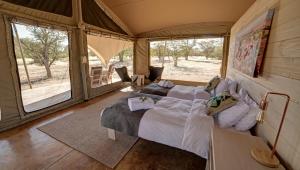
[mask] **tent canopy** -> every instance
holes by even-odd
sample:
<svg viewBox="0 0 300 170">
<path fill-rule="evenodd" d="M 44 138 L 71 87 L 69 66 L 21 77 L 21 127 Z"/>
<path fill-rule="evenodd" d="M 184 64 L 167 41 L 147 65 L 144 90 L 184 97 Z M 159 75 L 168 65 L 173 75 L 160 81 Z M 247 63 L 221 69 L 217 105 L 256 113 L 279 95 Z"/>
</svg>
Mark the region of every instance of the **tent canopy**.
<svg viewBox="0 0 300 170">
<path fill-rule="evenodd" d="M 133 33 L 135 35 L 142 33 L 160 29 L 170 27 L 189 24 L 211 22 L 236 22 L 242 15 L 256 0 L 190 0 L 186 1 L 182 0 L 103 0 L 106 5 L 125 23 Z"/>
<path fill-rule="evenodd" d="M 87 35 L 87 40 L 88 48 L 95 53 L 100 60 L 101 60 L 104 65 L 107 65 L 112 57 L 116 56 L 117 54 L 126 49 L 129 48 L 133 47 L 133 42 L 126 40 L 118 39 L 114 38 L 110 38 L 93 35 Z"/>
<path fill-rule="evenodd" d="M 109 14 L 108 10 L 104 11 L 103 9 L 106 8 L 101 6 L 94 0 L 81 0 L 82 18 L 85 23 L 113 32 L 125 35 L 128 35 L 127 28 L 121 28 L 120 25 L 125 26 L 122 23 L 114 21 L 111 16 L 114 14 Z M 68 17 L 72 18 L 75 11 L 76 13 L 76 9 L 72 9 L 72 6 L 75 0 L 4 0 L 4 2 L 8 2 L 7 6 L 11 6 L 8 4 L 12 4 L 29 8 L 41 11 L 59 15 L 60 16 Z M 20 8 L 16 6 L 16 10 L 20 10 Z M 105 5 L 104 3 L 100 5 Z"/>
</svg>

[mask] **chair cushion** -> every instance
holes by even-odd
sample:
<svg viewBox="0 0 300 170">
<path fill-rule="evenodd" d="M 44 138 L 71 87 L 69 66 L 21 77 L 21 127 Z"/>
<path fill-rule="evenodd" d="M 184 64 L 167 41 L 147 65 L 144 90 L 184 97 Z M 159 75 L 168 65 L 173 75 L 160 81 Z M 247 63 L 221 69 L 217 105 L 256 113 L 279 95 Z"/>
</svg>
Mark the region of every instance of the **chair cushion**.
<svg viewBox="0 0 300 170">
<path fill-rule="evenodd" d="M 164 67 L 156 67 L 150 66 L 149 69 L 150 73 L 148 79 L 153 82 L 154 81 L 159 78 L 160 78 L 163 72 Z"/>
<path fill-rule="evenodd" d="M 115 68 L 115 69 L 117 73 L 121 79 L 122 82 L 131 82 L 131 79 L 128 74 L 127 67 L 124 66 L 124 67 L 119 68 Z"/>
</svg>

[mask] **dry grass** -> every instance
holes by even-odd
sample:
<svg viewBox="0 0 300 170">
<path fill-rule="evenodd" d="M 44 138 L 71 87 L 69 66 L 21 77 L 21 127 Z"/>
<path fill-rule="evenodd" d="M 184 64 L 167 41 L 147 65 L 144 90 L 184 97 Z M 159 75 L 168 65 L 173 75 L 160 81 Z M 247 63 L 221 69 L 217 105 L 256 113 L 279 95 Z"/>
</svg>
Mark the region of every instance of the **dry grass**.
<svg viewBox="0 0 300 170">
<path fill-rule="evenodd" d="M 174 67 L 173 57 L 165 57 L 164 69 L 162 77 L 164 79 L 179 80 L 188 81 L 203 82 L 207 82 L 213 77 L 217 75 L 220 75 L 220 71 L 222 60 L 208 59 L 204 57 L 198 56 L 190 56 L 188 60 L 187 59 L 186 61 L 184 57 L 180 57 L 178 60 L 178 66 Z M 151 65 L 154 66 L 162 66 L 162 62 L 159 62 L 158 57 L 151 57 Z"/>
<path fill-rule="evenodd" d="M 56 61 L 51 67 L 53 78 L 47 79 L 46 75 L 46 71 L 43 65 L 35 64 L 29 61 L 27 66 L 32 83 L 33 89 L 29 88 L 26 76 L 24 67 L 22 62 L 18 62 L 18 66 L 21 83 L 22 92 L 22 96 L 24 105 L 39 101 L 62 93 L 71 89 L 69 70 L 69 65 L 67 61 Z M 205 57 L 191 56 L 188 61 L 183 57 L 178 58 L 178 66 L 174 68 L 173 57 L 165 57 L 164 70 L 162 78 L 167 79 L 190 81 L 202 82 L 206 82 L 210 80 L 213 76 L 220 74 L 221 60 L 217 60 L 207 59 Z M 132 70 L 133 70 L 131 62 L 129 61 L 122 62 L 112 61 L 118 67 L 125 65 L 128 69 L 130 75 L 132 75 Z M 151 65 L 156 66 L 162 66 L 162 63 L 158 62 L 158 57 L 151 57 Z M 114 72 L 113 77 L 113 82 L 121 81 L 116 72 Z M 90 61 L 90 65 L 98 66 L 101 65 L 98 59 L 94 61 Z M 104 70 L 109 68 L 103 66 Z"/>
</svg>

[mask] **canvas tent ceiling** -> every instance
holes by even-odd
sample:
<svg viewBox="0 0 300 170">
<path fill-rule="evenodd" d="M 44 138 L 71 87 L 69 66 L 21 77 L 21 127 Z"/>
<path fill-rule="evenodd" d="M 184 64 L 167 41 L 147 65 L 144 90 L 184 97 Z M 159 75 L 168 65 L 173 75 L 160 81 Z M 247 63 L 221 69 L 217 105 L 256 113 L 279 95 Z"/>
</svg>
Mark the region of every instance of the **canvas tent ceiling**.
<svg viewBox="0 0 300 170">
<path fill-rule="evenodd" d="M 4 0 L 4 1 L 12 3 L 18 5 L 43 11 L 61 15 L 72 17 L 72 0 L 42 0 L 44 1 L 38 0 Z"/>
<path fill-rule="evenodd" d="M 107 15 L 98 5 L 95 1 L 96 0 L 82 0 L 82 8 L 83 20 L 87 23 L 101 28 L 115 32 L 126 35 L 129 35 L 119 26 L 109 17 Z"/>
<path fill-rule="evenodd" d="M 184 0 L 117 0 L 103 0 L 106 5 L 124 22 L 135 35 L 140 33 L 147 32 L 163 28 L 181 25 L 197 23 L 210 22 L 233 22 L 237 21 L 240 16 L 246 11 L 255 0 Z"/>
<path fill-rule="evenodd" d="M 128 48 L 133 47 L 133 42 L 126 40 L 111 38 L 103 37 L 95 35 L 87 35 L 87 41 L 89 49 L 93 51 L 106 66 L 109 62 L 109 60 L 120 52 Z"/>
<path fill-rule="evenodd" d="M 90 24 L 100 28 L 121 34 L 127 35 L 129 34 L 125 31 L 115 22 L 107 15 L 107 11 L 103 11 L 102 7 L 101 9 L 99 5 L 99 4 L 94 1 L 96 0 L 83 0 L 81 1 L 82 13 L 82 17 L 84 21 L 88 24 Z M 73 0 L 3 0 L 6 2 L 17 5 L 42 11 L 60 15 L 70 17 L 72 17 L 72 4 Z"/>
</svg>

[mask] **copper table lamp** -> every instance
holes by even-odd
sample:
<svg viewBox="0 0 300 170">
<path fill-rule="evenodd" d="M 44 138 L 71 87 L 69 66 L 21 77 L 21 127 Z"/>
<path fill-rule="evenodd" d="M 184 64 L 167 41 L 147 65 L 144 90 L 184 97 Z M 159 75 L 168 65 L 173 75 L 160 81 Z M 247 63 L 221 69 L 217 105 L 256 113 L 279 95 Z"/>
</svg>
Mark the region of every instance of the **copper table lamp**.
<svg viewBox="0 0 300 170">
<path fill-rule="evenodd" d="M 290 96 L 286 94 L 274 92 L 267 92 L 264 97 L 264 98 L 260 103 L 260 107 L 261 111 L 259 115 L 257 116 L 257 120 L 260 124 L 261 123 L 264 121 L 264 115 L 267 108 L 267 103 L 268 105 L 267 99 L 269 95 L 277 95 L 286 97 L 286 101 L 284 110 L 282 116 L 277 134 L 275 140 L 274 144 L 271 151 L 258 148 L 254 148 L 251 150 L 251 154 L 254 159 L 261 164 L 268 167 L 275 168 L 279 166 L 280 164 L 279 160 L 278 159 L 275 154 L 276 152 L 276 148 L 278 140 L 282 127 L 284 121 L 288 106 L 290 98 Z"/>
</svg>

